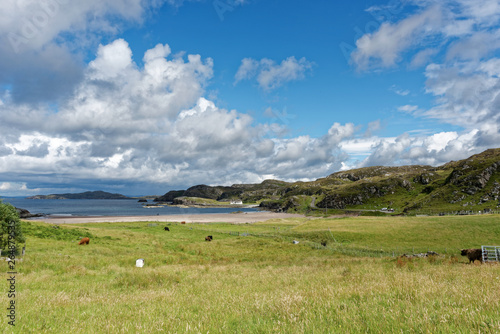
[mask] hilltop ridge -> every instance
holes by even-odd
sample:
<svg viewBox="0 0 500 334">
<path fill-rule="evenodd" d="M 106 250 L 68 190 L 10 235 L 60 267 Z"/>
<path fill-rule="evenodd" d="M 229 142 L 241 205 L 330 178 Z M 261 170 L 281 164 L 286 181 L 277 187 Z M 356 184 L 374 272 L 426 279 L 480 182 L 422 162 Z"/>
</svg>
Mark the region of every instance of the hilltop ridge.
<svg viewBox="0 0 500 334">
<path fill-rule="evenodd" d="M 208 198 L 219 201 L 241 200 L 245 203 L 259 203 L 260 207 L 271 210 L 286 212 L 305 212 L 328 209 L 349 210 L 379 210 L 383 208 L 394 208 L 397 212 L 414 213 L 420 210 L 460 211 L 467 210 L 495 210 L 500 204 L 500 148 L 488 150 L 459 161 L 452 161 L 438 167 L 415 165 L 395 167 L 385 166 L 375 166 L 337 172 L 311 182 L 287 182 L 276 180 L 266 180 L 259 184 L 237 184 L 230 186 L 217 186 L 197 185 L 184 190 L 170 191 L 154 200 L 161 202 L 172 202 L 175 198 L 188 197 Z"/>
</svg>

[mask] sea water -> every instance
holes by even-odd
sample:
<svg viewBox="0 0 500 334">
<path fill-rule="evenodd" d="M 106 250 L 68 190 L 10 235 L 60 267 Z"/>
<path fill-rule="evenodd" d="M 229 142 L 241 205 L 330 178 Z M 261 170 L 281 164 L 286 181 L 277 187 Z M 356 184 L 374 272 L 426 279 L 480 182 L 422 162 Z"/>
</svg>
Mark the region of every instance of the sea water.
<svg viewBox="0 0 500 334">
<path fill-rule="evenodd" d="M 248 212 L 253 212 L 258 211 L 258 208 L 241 208 L 237 207 L 217 208 L 184 208 L 172 206 L 168 206 L 149 208 L 143 206 L 143 204 L 157 204 L 151 201 L 147 203 L 140 203 L 136 200 L 129 200 L 123 199 L 119 200 L 113 199 L 103 200 L 81 199 L 69 199 L 63 200 L 45 199 L 7 198 L 2 198 L 3 203 L 9 203 L 18 208 L 27 209 L 31 214 L 36 214 L 40 213 L 49 216 L 130 216 L 153 215 L 197 214 L 216 213 L 229 213 L 237 211 Z"/>
</svg>

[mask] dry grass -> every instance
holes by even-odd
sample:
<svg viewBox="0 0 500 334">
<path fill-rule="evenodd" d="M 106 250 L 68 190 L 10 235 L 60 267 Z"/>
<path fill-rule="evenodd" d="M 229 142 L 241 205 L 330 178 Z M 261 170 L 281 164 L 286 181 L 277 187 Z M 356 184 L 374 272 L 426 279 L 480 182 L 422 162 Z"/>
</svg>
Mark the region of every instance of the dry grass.
<svg viewBox="0 0 500 334">
<path fill-rule="evenodd" d="M 94 237 L 89 246 L 78 246 L 72 241 L 28 238 L 28 256 L 18 265 L 16 333 L 144 333 L 157 332 L 180 333 L 500 333 L 500 265 L 467 265 L 464 258 L 451 256 L 418 259 L 342 256 L 328 248 L 316 249 L 302 243 L 295 245 L 278 238 L 234 236 L 222 233 L 216 234 L 213 242 L 203 242 L 204 226 L 173 225 L 170 233 L 163 232 L 160 226 L 149 229 L 146 224 L 95 224 L 87 227 Z M 333 226 L 329 220 L 311 220 L 305 225 L 293 221 L 268 223 L 269 233 L 277 233 L 276 227 L 290 225 L 307 232 Z M 362 234 L 366 227 L 369 235 L 379 221 L 368 219 L 360 222 L 353 218 L 353 231 Z M 135 268 L 135 258 L 146 258 L 145 268 Z M 4 319 L 0 328 L 5 333 L 14 332 Z M 5 293 L 0 295 L 0 305 L 7 305 L 8 299 Z M 263 225 L 254 227 L 262 234 Z M 223 230 L 226 225 L 213 225 Z"/>
</svg>

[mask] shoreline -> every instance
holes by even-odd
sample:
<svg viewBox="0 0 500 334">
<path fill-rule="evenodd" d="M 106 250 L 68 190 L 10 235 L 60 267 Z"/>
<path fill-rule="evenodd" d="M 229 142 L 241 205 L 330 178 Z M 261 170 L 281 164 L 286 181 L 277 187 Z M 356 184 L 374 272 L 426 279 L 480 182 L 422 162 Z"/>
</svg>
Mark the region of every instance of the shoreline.
<svg viewBox="0 0 500 334">
<path fill-rule="evenodd" d="M 208 205 L 198 204 L 183 205 L 181 204 L 162 204 L 160 201 L 159 204 L 155 204 L 143 205 L 143 208 L 167 207 L 188 208 L 231 208 L 238 209 L 255 208 L 259 208 L 259 206 L 254 204 L 250 205 L 228 205 L 224 204 L 220 205 L 214 205 L 206 204 Z"/>
<path fill-rule="evenodd" d="M 184 214 L 171 215 L 127 216 L 66 216 L 43 218 L 36 219 L 33 221 L 40 221 L 51 224 L 69 224 L 111 222 L 179 222 L 184 221 L 187 223 L 217 223 L 215 222 L 242 224 L 259 222 L 273 219 L 296 218 L 306 218 L 306 216 L 301 214 L 296 214 L 280 213 L 264 211 L 257 212 L 227 213 Z"/>
</svg>

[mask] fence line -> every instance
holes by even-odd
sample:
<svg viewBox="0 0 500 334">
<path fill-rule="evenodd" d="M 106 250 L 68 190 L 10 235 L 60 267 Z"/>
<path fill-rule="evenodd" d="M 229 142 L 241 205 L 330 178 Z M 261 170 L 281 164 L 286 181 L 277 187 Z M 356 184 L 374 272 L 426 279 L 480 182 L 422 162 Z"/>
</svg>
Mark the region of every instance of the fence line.
<svg viewBox="0 0 500 334">
<path fill-rule="evenodd" d="M 500 210 L 493 210 L 489 209 L 481 210 L 462 210 L 448 211 L 434 210 L 428 209 L 430 210 L 419 210 L 415 211 L 415 215 L 418 216 L 420 215 L 437 216 L 462 215 L 474 215 L 495 214 L 500 214 Z"/>
<path fill-rule="evenodd" d="M 203 231 L 209 233 L 215 233 L 246 237 L 248 236 L 264 238 L 277 238 L 291 243 L 295 240 L 299 240 L 299 243 L 306 245 L 315 249 L 329 250 L 333 253 L 338 253 L 346 255 L 352 255 L 372 257 L 393 257 L 393 258 L 405 255 L 420 257 L 426 256 L 425 254 L 434 252 L 434 250 L 428 247 L 424 248 L 417 248 L 413 247 L 409 248 L 401 248 L 397 247 L 393 249 L 385 249 L 381 248 L 373 249 L 353 248 L 344 246 L 336 240 L 330 230 L 330 233 L 335 244 L 332 246 L 324 246 L 319 242 L 278 234 L 267 234 L 233 231 L 222 231 L 213 229 L 199 228 L 197 226 L 196 230 Z M 449 254 L 447 248 L 445 248 L 443 253 L 437 255 L 461 255 L 458 251 Z"/>
</svg>

